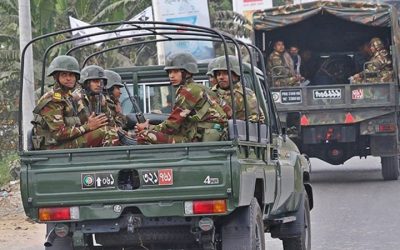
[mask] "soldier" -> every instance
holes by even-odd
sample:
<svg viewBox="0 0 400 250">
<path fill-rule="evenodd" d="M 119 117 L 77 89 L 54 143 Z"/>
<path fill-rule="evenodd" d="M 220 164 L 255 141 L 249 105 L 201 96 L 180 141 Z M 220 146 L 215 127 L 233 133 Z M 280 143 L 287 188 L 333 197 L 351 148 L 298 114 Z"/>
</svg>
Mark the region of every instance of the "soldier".
<svg viewBox="0 0 400 250">
<path fill-rule="evenodd" d="M 206 74 L 209 78 L 210 87 L 212 87 L 216 85 L 217 85 L 218 82 L 213 73 L 212 70 L 214 67 L 215 61 L 216 61 L 214 58 L 213 60 L 209 62 L 208 66 L 208 70 Z"/>
<path fill-rule="evenodd" d="M 194 83 L 193 78 L 193 74 L 198 73 L 197 63 L 191 54 L 185 53 L 178 53 L 171 56 L 164 69 L 168 72 L 169 79 L 172 85 L 177 88 L 176 95 L 175 104 L 169 117 L 162 123 L 156 126 L 150 127 L 148 122 L 136 125 L 137 137 L 138 143 L 177 143 L 199 141 L 217 141 L 223 139 L 226 133 L 227 118 L 225 113 L 219 103 L 219 99 L 205 86 Z"/>
<path fill-rule="evenodd" d="M 383 43 L 380 38 L 375 37 L 371 39 L 370 44 L 370 50 L 372 54 L 372 58 L 367 62 L 366 61 L 364 71 L 355 75 L 350 78 L 351 83 L 376 83 L 389 82 L 393 82 L 393 73 L 392 62 L 389 55 L 388 51 L 384 47 Z"/>
<path fill-rule="evenodd" d="M 103 94 L 104 87 L 107 83 L 107 79 L 105 74 L 104 69 L 99 66 L 95 65 L 89 65 L 82 69 L 80 82 L 81 82 L 83 89 L 80 98 L 84 107 L 80 115 L 82 120 L 86 122 L 86 118 L 93 114 L 98 115 L 103 114 L 107 117 L 108 121 L 107 125 L 115 127 L 116 125 L 110 110 L 106 102 L 106 98 Z"/>
<path fill-rule="evenodd" d="M 105 126 L 107 122 L 105 115 L 91 115 L 85 118 L 84 122 L 78 115 L 84 108 L 83 104 L 75 98 L 73 92 L 77 85 L 76 83 L 80 76 L 79 64 L 75 58 L 63 55 L 55 58 L 51 63 L 48 69 L 48 76 L 53 76 L 55 83 L 52 90 L 44 94 L 40 99 L 34 110 L 34 119 L 32 123 L 34 126 L 32 140 L 35 149 L 59 149 L 85 147 L 94 147 L 110 145 L 119 145 L 119 140 L 115 133 L 109 133 L 109 129 Z"/>
<path fill-rule="evenodd" d="M 283 41 L 276 41 L 274 44 L 274 50 L 268 58 L 267 64 L 268 76 L 274 87 L 293 86 L 298 86 L 301 80 L 300 76 L 295 74 L 294 69 L 291 69 L 291 63 L 287 61 L 290 60 L 290 56 L 285 56 L 285 46 Z"/>
<path fill-rule="evenodd" d="M 117 127 L 126 128 L 127 121 L 126 116 L 122 114 L 122 109 L 120 101 L 121 92 L 121 88 L 123 87 L 121 76 L 117 73 L 113 71 L 109 70 L 105 70 L 105 75 L 107 79 L 107 83 L 105 87 L 106 93 L 107 93 L 105 97 L 107 105 L 115 122 Z"/>
<path fill-rule="evenodd" d="M 231 105 L 232 104 L 230 88 L 230 84 L 228 74 L 226 60 L 225 55 L 220 57 L 216 58 L 215 64 L 213 70 L 212 70 L 218 82 L 211 90 L 216 93 L 222 99 L 227 103 Z M 233 56 L 229 56 L 229 60 L 232 78 L 234 94 L 236 119 L 242 120 L 246 120 L 244 100 L 243 88 L 240 82 L 241 73 L 238 59 Z M 246 97 L 247 101 L 248 117 L 249 121 L 254 122 L 263 122 L 264 118 L 263 112 L 259 108 L 255 93 L 250 89 L 246 87 Z"/>
</svg>

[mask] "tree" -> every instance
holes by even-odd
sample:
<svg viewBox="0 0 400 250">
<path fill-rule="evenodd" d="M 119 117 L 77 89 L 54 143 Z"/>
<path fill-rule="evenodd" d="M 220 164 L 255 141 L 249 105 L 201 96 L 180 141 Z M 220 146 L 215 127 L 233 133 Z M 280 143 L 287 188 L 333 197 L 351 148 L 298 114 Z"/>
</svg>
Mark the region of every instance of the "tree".
<svg viewBox="0 0 400 250">
<path fill-rule="evenodd" d="M 16 124 L 18 105 L 20 62 L 19 34 L 14 31 L 18 30 L 18 0 L 0 0 L 0 27 L 2 27 L 0 34 L 0 72 L 0 136 L 2 136 L 0 143 L 0 157 L 7 153 L 16 149 L 17 135 Z M 151 0 L 104 0 L 100 1 L 82 0 L 31 0 L 32 26 L 33 37 L 63 29 L 69 29 L 69 23 L 68 16 L 73 16 L 81 20 L 88 22 L 97 22 L 127 20 L 151 4 Z M 45 49 L 51 44 L 57 41 L 61 41 L 70 37 L 70 34 L 66 34 L 38 41 L 33 48 L 35 64 L 35 83 L 37 84 L 41 75 L 41 67 L 42 59 Z M 116 51 L 100 58 L 104 62 L 103 66 L 109 66 L 128 59 Z M 52 50 L 48 58 L 47 64 L 56 56 L 64 53 L 73 46 L 69 44 L 64 46 L 60 46 Z M 84 53 L 92 53 L 97 48 L 85 48 Z M 83 53 L 77 53 L 78 58 Z"/>
</svg>

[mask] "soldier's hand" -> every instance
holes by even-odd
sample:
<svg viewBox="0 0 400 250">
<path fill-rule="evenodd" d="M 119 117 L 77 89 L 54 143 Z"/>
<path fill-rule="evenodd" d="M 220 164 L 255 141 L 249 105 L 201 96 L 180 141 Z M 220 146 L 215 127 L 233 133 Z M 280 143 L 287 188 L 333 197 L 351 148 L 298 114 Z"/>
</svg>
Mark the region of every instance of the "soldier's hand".
<svg viewBox="0 0 400 250">
<path fill-rule="evenodd" d="M 149 121 L 147 118 L 146 122 L 142 123 L 137 123 L 135 127 L 135 132 L 137 133 L 144 130 L 149 128 Z"/>
<path fill-rule="evenodd" d="M 106 114 L 101 114 L 96 116 L 95 113 L 92 113 L 88 118 L 88 124 L 89 128 L 91 131 L 107 125 L 108 123 L 108 118 L 104 115 Z"/>
<path fill-rule="evenodd" d="M 355 74 L 353 77 L 354 80 L 361 80 L 361 78 L 360 74 Z"/>
<path fill-rule="evenodd" d="M 117 103 L 115 106 L 115 111 L 118 113 L 122 113 L 122 108 L 120 103 Z"/>
</svg>

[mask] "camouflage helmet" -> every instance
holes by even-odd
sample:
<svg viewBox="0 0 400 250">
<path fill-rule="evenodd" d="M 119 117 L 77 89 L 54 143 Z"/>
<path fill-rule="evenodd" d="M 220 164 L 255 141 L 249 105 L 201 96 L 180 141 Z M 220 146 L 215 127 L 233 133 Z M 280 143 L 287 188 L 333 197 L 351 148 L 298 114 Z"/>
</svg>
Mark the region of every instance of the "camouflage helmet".
<svg viewBox="0 0 400 250">
<path fill-rule="evenodd" d="M 214 66 L 216 61 L 216 59 L 214 59 L 209 62 L 206 75 L 209 76 L 213 77 L 214 76 L 213 71 Z"/>
<path fill-rule="evenodd" d="M 215 74 L 215 71 L 224 70 L 228 70 L 225 56 L 221 56 L 215 59 L 214 66 L 212 70 L 213 74 Z M 230 70 L 240 77 L 241 75 L 239 62 L 237 58 L 237 57 L 230 55 L 229 58 L 229 62 Z"/>
<path fill-rule="evenodd" d="M 72 56 L 64 55 L 60 55 L 62 56 L 58 56 L 55 58 L 53 60 L 50 64 L 47 70 L 47 76 L 52 76 L 54 73 L 62 71 L 65 72 L 70 72 L 75 73 L 78 77 L 79 78 L 80 73 L 80 69 L 78 61 L 73 57 Z"/>
<path fill-rule="evenodd" d="M 164 69 L 164 70 L 177 69 L 183 69 L 192 74 L 197 73 L 199 72 L 196 59 L 190 54 L 188 53 L 178 53 L 171 55 L 167 60 Z"/>
<path fill-rule="evenodd" d="M 102 67 L 95 65 L 90 65 L 85 67 L 84 67 L 81 72 L 81 78 L 80 82 L 83 83 L 84 83 L 88 80 L 100 79 L 107 80 L 104 70 Z"/>
<path fill-rule="evenodd" d="M 370 42 L 370 46 L 375 48 L 377 51 L 378 49 L 378 51 L 383 49 L 384 47 L 384 45 L 381 39 L 377 37 L 373 37 L 375 38 L 372 38 Z"/>
<path fill-rule="evenodd" d="M 104 70 L 106 78 L 107 78 L 107 86 L 106 84 L 105 89 L 110 89 L 115 86 L 123 87 L 122 80 L 121 76 L 117 73 L 113 71 L 109 70 Z"/>
</svg>

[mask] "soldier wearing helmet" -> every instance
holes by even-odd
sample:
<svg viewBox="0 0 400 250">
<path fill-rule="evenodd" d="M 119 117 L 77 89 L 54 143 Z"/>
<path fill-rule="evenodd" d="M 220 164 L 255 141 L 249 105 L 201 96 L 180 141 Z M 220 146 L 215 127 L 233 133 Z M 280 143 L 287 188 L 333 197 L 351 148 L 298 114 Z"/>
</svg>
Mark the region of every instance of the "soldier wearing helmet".
<svg viewBox="0 0 400 250">
<path fill-rule="evenodd" d="M 33 112 L 34 116 L 32 123 L 34 127 L 32 139 L 34 149 L 56 149 L 103 146 L 102 140 L 98 140 L 99 136 L 97 131 L 107 123 L 107 118 L 100 116 L 91 116 L 84 121 L 78 116 L 84 107 L 81 101 L 77 99 L 73 92 L 76 88 L 77 82 L 80 77 L 80 70 L 79 65 L 76 59 L 70 56 L 63 55 L 55 58 L 51 63 L 46 74 L 53 77 L 55 81 L 53 88 L 42 96 L 39 101 Z"/>
<path fill-rule="evenodd" d="M 102 67 L 95 65 L 89 65 L 82 69 L 81 73 L 81 77 L 80 81 L 82 85 L 84 91 L 83 92 L 82 100 L 85 107 L 83 112 L 81 114 L 83 120 L 92 115 L 102 115 L 108 118 L 108 125 L 115 126 L 115 122 L 112 117 L 111 112 L 107 105 L 106 100 L 103 94 L 104 88 L 107 82 L 107 80 L 104 69 Z"/>
<path fill-rule="evenodd" d="M 264 117 L 263 113 L 259 108 L 255 93 L 249 88 L 245 88 L 247 103 L 248 117 L 246 117 L 245 109 L 243 88 L 240 82 L 241 75 L 239 63 L 238 59 L 234 56 L 229 56 L 229 61 L 232 78 L 235 104 L 235 109 L 236 119 L 242 120 L 246 120 L 247 118 L 252 122 L 256 122 L 263 121 Z M 228 75 L 228 69 L 226 59 L 224 55 L 220 57 L 216 58 L 213 70 L 212 71 L 214 75 L 218 82 L 211 90 L 216 93 L 222 99 L 229 104 L 232 105 L 230 83 Z"/>
<path fill-rule="evenodd" d="M 150 127 L 148 122 L 136 125 L 137 137 L 138 143 L 172 143 L 202 141 L 217 141 L 223 139 L 226 133 L 227 117 L 219 103 L 219 99 L 208 88 L 193 81 L 193 74 L 198 73 L 197 62 L 191 54 L 185 53 L 178 53 L 172 55 L 167 61 L 164 69 L 167 71 L 171 83 L 176 89 L 176 95 L 175 104 L 168 118 L 162 123 L 158 125 Z"/>
<path fill-rule="evenodd" d="M 217 80 L 214 75 L 212 69 L 213 71 L 214 65 L 216 60 L 214 58 L 213 60 L 209 62 L 207 72 L 206 74 L 209 78 L 209 82 L 211 86 L 212 87 L 218 84 Z"/>
<path fill-rule="evenodd" d="M 379 38 L 375 37 L 370 40 L 370 49 L 372 56 L 370 60 L 364 64 L 364 70 L 361 72 L 351 77 L 350 80 L 353 83 L 374 83 L 389 82 L 393 82 L 393 74 L 392 61 L 388 52 L 384 47 L 383 41 Z"/>
<path fill-rule="evenodd" d="M 110 111 L 111 115 L 115 122 L 117 127 L 125 128 L 127 123 L 126 116 L 122 114 L 122 109 L 120 101 L 121 92 L 121 88 L 123 87 L 121 76 L 117 73 L 113 71 L 109 70 L 105 70 L 105 75 L 107 79 L 107 83 L 105 87 L 105 91 L 106 93 L 105 97 L 107 105 Z"/>
</svg>

